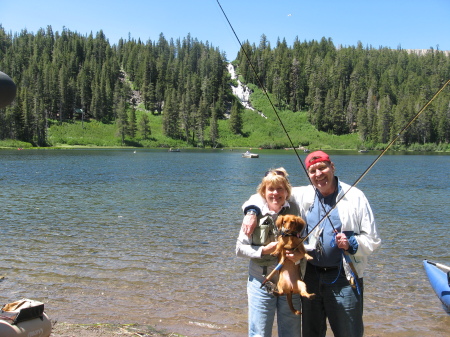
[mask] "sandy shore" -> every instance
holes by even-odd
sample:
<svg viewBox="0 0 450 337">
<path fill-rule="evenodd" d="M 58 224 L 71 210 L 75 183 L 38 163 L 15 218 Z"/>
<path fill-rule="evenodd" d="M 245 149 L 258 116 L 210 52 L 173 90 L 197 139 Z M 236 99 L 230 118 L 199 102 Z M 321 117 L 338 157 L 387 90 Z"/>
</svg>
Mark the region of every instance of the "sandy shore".
<svg viewBox="0 0 450 337">
<path fill-rule="evenodd" d="M 157 337 L 182 337 L 184 336 L 176 333 L 162 331 L 158 331 L 151 326 L 147 326 L 135 324 L 79 324 L 59 323 L 54 323 L 50 337 L 111 337 L 118 336 L 125 337 L 123 336 Z"/>
</svg>

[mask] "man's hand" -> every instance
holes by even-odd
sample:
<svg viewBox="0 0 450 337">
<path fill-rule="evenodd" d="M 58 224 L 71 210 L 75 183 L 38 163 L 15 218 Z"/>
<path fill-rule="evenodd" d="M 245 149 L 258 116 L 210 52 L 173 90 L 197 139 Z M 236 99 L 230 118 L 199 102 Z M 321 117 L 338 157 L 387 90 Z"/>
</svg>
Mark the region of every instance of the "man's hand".
<svg viewBox="0 0 450 337">
<path fill-rule="evenodd" d="M 248 236 L 250 236 L 253 232 L 257 225 L 257 219 L 256 215 L 252 214 L 246 214 L 244 218 L 242 224 L 242 229 L 244 233 Z"/>
<path fill-rule="evenodd" d="M 336 241 L 338 248 L 343 249 L 346 251 L 348 250 L 350 246 L 348 240 L 347 236 L 343 233 L 338 233 L 336 236 Z"/>
</svg>

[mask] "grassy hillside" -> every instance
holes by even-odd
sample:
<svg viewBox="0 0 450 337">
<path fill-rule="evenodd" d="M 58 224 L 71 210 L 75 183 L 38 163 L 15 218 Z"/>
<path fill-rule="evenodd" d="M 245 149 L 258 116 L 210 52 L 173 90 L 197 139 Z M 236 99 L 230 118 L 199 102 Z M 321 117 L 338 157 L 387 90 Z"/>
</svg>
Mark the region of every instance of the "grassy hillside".
<svg viewBox="0 0 450 337">
<path fill-rule="evenodd" d="M 293 112 L 289 110 L 277 110 L 278 117 L 265 94 L 255 87 L 250 87 L 254 92 L 251 97 L 251 102 L 255 109 L 263 113 L 267 118 L 261 117 L 258 113 L 248 110 L 244 113 L 244 135 L 249 134 L 248 140 L 249 142 L 248 146 L 271 148 L 279 148 L 292 147 L 289 137 L 295 147 L 303 146 L 312 149 L 357 149 L 363 146 L 356 134 L 341 136 L 337 136 L 322 132 L 320 132 L 308 122 L 308 117 L 307 112 Z M 286 133 L 282 126 L 284 126 Z M 273 98 L 270 99 L 274 102 Z"/>
<path fill-rule="evenodd" d="M 252 88 L 255 92 L 252 96 L 252 103 L 255 108 L 263 113 L 267 118 L 263 117 L 255 111 L 247 110 L 243 111 L 243 135 L 235 135 L 230 132 L 228 120 L 219 120 L 219 147 L 264 148 L 279 148 L 292 147 L 273 109 L 264 94 L 256 88 Z M 117 147 L 122 146 L 121 139 L 118 135 L 116 124 L 105 124 L 95 121 L 87 121 L 83 123 L 76 121 L 60 125 L 57 121 L 50 124 L 48 132 L 48 141 L 53 147 L 74 146 L 84 146 Z M 356 149 L 361 146 L 357 135 L 335 136 L 318 131 L 307 121 L 307 112 L 278 111 L 279 116 L 287 131 L 295 147 L 304 146 L 309 148 L 336 149 Z M 125 139 L 125 146 L 148 147 L 187 147 L 186 142 L 166 137 L 162 134 L 162 115 L 153 115 L 147 112 L 151 131 L 150 139 L 142 139 L 139 134 L 133 139 Z M 205 139 L 209 140 L 209 126 L 205 131 Z M 139 109 L 136 113 L 138 120 L 141 114 L 146 113 Z"/>
<path fill-rule="evenodd" d="M 238 147 L 245 148 L 249 147 L 278 148 L 292 147 L 275 114 L 268 112 L 266 120 L 256 112 L 247 109 L 243 114 L 243 135 L 232 134 L 229 130 L 228 120 L 219 120 L 220 147 Z M 66 146 L 96 146 L 117 147 L 122 146 L 121 139 L 117 134 L 117 128 L 115 124 L 105 124 L 95 121 L 81 123 L 77 121 L 70 123 L 52 123 L 48 131 L 48 140 L 51 146 L 57 147 Z M 309 148 L 336 149 L 357 149 L 359 143 L 356 135 L 336 136 L 316 131 L 307 121 L 306 113 L 294 113 L 282 110 L 279 115 L 295 147 L 304 146 Z M 139 135 L 133 139 L 126 138 L 124 146 L 147 147 L 184 147 L 188 146 L 184 141 L 167 138 L 162 133 L 162 116 L 155 116 L 148 113 L 152 135 L 144 141 Z M 209 127 L 205 131 L 205 139 L 209 138 Z"/>
<path fill-rule="evenodd" d="M 250 100 L 256 110 L 262 112 L 266 117 L 261 116 L 258 112 L 250 110 L 245 110 L 242 117 L 243 121 L 243 132 L 241 136 L 230 133 L 228 120 L 219 120 L 219 147 L 236 148 L 268 148 L 277 149 L 303 146 L 308 149 L 341 150 L 357 150 L 363 148 L 382 150 L 388 144 L 362 144 L 357 134 L 337 136 L 317 131 L 308 121 L 307 112 L 294 112 L 286 110 L 277 110 L 280 121 L 265 94 L 255 87 L 252 87 L 253 93 Z M 52 121 L 49 126 L 47 138 L 50 146 L 57 147 L 75 146 L 108 147 L 119 147 L 124 146 L 158 148 L 163 147 L 174 147 L 178 148 L 188 147 L 187 143 L 179 139 L 171 139 L 162 134 L 162 115 L 153 115 L 138 108 L 136 113 L 138 121 L 142 113 L 147 113 L 151 130 L 151 136 L 147 139 L 142 139 L 139 134 L 133 139 L 126 138 L 123 146 L 115 124 L 105 124 L 95 121 L 77 121 L 62 123 Z M 413 145 L 409 150 L 428 151 L 449 151 L 448 144 L 441 145 L 427 144 L 425 145 Z M 4 140 L 0 142 L 0 147 L 17 147 L 21 148 L 32 147 L 29 143 Z M 396 143 L 391 149 L 398 150 L 406 150 Z M 205 140 L 209 140 L 209 126 L 204 132 Z M 283 124 L 293 144 L 291 144 L 288 137 L 284 131 L 281 123 Z"/>
</svg>

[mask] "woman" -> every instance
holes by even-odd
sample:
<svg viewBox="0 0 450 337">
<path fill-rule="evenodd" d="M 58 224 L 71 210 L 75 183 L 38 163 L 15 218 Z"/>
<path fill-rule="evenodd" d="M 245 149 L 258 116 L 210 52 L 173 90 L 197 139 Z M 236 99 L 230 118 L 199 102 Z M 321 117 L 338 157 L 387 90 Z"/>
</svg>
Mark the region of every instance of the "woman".
<svg viewBox="0 0 450 337">
<path fill-rule="evenodd" d="M 275 312 L 277 315 L 278 337 L 299 337 L 301 332 L 301 317 L 292 313 L 286 300 L 286 296 L 274 296 L 267 287 L 260 288 L 264 279 L 275 267 L 278 259 L 269 254 L 274 253 L 277 243 L 275 222 L 279 214 L 299 214 L 297 206 L 288 204 L 287 200 L 290 196 L 292 188 L 287 178 L 288 174 L 284 168 L 278 168 L 267 172 L 257 189 L 257 193 L 264 199 L 264 203 L 257 215 L 258 225 L 251 235 L 247 236 L 241 229 L 236 246 L 236 256 L 250 258 L 249 269 L 249 276 L 247 284 L 249 336 L 257 336 L 268 337 L 272 335 L 272 327 L 274 322 Z M 295 294 L 293 298 L 294 307 L 301 308 L 300 296 Z M 255 210 L 247 209 L 245 215 L 255 214 Z M 277 282 L 277 276 L 271 280 L 275 285 Z"/>
</svg>

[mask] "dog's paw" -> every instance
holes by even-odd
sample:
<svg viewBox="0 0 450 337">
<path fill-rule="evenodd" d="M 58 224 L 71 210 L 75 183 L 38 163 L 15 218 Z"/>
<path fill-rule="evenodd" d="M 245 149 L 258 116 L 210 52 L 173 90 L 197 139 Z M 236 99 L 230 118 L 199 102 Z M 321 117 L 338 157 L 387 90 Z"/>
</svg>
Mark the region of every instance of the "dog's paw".
<svg viewBox="0 0 450 337">
<path fill-rule="evenodd" d="M 301 296 L 306 298 L 308 299 L 312 299 L 316 296 L 313 292 L 312 294 L 308 293 L 302 293 Z"/>
<path fill-rule="evenodd" d="M 304 258 L 308 261 L 311 260 L 313 260 L 313 257 L 308 254 L 305 254 Z"/>
</svg>

